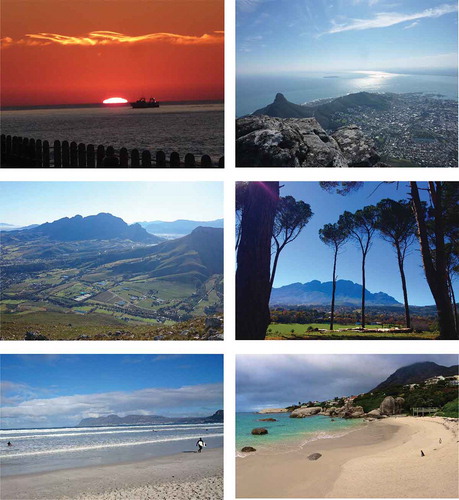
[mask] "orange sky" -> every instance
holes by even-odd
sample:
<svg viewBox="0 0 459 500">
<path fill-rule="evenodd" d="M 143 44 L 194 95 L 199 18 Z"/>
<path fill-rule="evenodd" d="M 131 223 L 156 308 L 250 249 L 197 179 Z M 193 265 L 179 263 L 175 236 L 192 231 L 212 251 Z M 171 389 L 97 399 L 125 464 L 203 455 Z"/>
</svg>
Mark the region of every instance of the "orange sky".
<svg viewBox="0 0 459 500">
<path fill-rule="evenodd" d="M 2 106 L 101 102 L 106 98 L 117 96 L 133 100 L 141 96 L 154 97 L 161 101 L 182 100 L 223 99 L 223 55 L 224 51 L 223 36 L 223 0 L 2 0 Z"/>
</svg>

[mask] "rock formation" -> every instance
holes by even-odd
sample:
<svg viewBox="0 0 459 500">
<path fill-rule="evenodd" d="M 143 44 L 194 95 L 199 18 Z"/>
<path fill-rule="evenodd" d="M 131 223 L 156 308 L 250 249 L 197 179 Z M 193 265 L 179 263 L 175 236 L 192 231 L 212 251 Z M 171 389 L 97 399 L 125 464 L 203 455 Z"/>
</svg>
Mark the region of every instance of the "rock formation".
<svg viewBox="0 0 459 500">
<path fill-rule="evenodd" d="M 324 411 L 324 415 L 332 417 L 347 418 L 345 419 L 354 418 L 361 418 L 365 416 L 364 408 L 360 406 L 353 406 L 352 400 L 348 400 L 343 407 L 336 408 L 336 407 L 329 408 Z"/>
<path fill-rule="evenodd" d="M 333 135 L 328 135 L 315 118 L 276 118 L 263 115 L 259 116 L 251 116 L 237 119 L 236 138 L 236 165 L 240 167 L 263 166 L 300 167 L 333 167 L 344 168 L 358 166 L 374 166 L 379 160 L 372 141 L 364 135 L 358 127 L 354 125 L 339 128 Z"/>
<path fill-rule="evenodd" d="M 303 418 L 315 415 L 321 412 L 323 408 L 319 407 L 301 407 L 301 408 L 294 409 L 290 415 L 290 418 Z"/>
<path fill-rule="evenodd" d="M 285 408 L 269 408 L 267 409 L 263 409 L 257 412 L 259 414 L 269 414 L 284 413 L 288 413 L 288 410 Z"/>
<path fill-rule="evenodd" d="M 404 405 L 405 401 L 402 397 L 398 397 L 394 399 L 392 396 L 386 396 L 381 403 L 379 410 L 381 415 L 387 415 L 387 416 L 399 414 L 401 413 Z"/>
<path fill-rule="evenodd" d="M 241 452 L 255 452 L 256 450 L 255 448 L 250 446 L 246 446 L 241 449 Z"/>
<path fill-rule="evenodd" d="M 255 428 L 251 430 L 252 435 L 261 435 L 268 434 L 268 430 L 264 428 Z"/>
</svg>

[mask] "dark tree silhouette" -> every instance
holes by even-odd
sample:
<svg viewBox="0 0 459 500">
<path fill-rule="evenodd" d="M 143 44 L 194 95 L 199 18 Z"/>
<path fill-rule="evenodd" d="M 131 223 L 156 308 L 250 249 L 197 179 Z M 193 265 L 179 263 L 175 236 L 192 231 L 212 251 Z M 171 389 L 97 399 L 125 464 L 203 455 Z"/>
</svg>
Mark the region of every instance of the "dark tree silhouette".
<svg viewBox="0 0 459 500">
<path fill-rule="evenodd" d="M 448 261 L 445 240 L 445 223 L 444 190 L 449 189 L 445 182 L 428 182 L 428 189 L 431 206 L 427 212 L 421 201 L 417 182 L 410 182 L 411 194 L 417 225 L 418 235 L 426 278 L 437 308 L 438 319 L 440 335 L 439 339 L 456 339 L 458 336 L 455 323 L 451 297 L 448 285 Z M 430 215 L 430 222 L 428 218 L 428 211 Z"/>
<path fill-rule="evenodd" d="M 279 200 L 279 182 L 249 182 L 246 187 L 240 227 L 240 239 L 237 254 L 236 289 L 236 339 L 241 340 L 264 340 L 270 321 L 269 303 L 270 293 L 270 278 L 271 244 L 273 233 L 274 220 Z"/>
<path fill-rule="evenodd" d="M 416 221 L 412 207 L 412 204 L 408 201 L 402 200 L 397 202 L 391 199 L 383 199 L 376 205 L 377 213 L 375 224 L 376 228 L 384 240 L 389 242 L 395 248 L 402 285 L 404 301 L 406 328 L 411 328 L 411 322 L 408 299 L 406 280 L 404 269 L 404 261 L 408 249 L 415 239 L 416 231 Z"/>
<path fill-rule="evenodd" d="M 367 206 L 362 209 L 358 210 L 353 214 L 347 211 L 342 214 L 338 220 L 338 224 L 344 227 L 349 234 L 350 238 L 357 242 L 362 254 L 362 289 L 361 312 L 361 326 L 365 329 L 365 270 L 366 258 L 372 244 L 372 239 L 375 231 L 376 209 L 374 206 Z"/>
<path fill-rule="evenodd" d="M 337 223 L 333 224 L 326 224 L 323 228 L 319 230 L 319 236 L 322 242 L 331 247 L 334 253 L 333 266 L 333 275 L 332 294 L 331 307 L 330 330 L 334 330 L 334 314 L 335 304 L 336 282 L 337 278 L 336 273 L 337 257 L 340 249 L 347 239 L 349 235 L 347 229 Z"/>
<path fill-rule="evenodd" d="M 272 291 L 273 284 L 280 254 L 287 244 L 295 240 L 309 221 L 313 214 L 310 205 L 302 201 L 297 201 L 292 196 L 280 197 L 275 217 L 273 233 L 274 257 L 270 281 L 270 287 Z"/>
</svg>

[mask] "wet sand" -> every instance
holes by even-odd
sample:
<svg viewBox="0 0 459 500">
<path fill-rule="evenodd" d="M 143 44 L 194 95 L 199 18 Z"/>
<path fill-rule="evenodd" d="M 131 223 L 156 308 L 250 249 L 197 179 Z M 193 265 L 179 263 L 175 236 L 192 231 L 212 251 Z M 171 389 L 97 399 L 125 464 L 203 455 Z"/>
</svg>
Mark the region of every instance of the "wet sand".
<svg viewBox="0 0 459 500">
<path fill-rule="evenodd" d="M 200 454 L 196 452 L 185 453 L 136 462 L 112 465 L 68 469 L 45 473 L 13 476 L 3 478 L 1 482 L 1 500 L 33 500 L 37 499 L 56 500 L 73 499 L 84 500 L 152 499 L 159 500 L 219 500 L 223 498 L 223 448 L 205 450 Z"/>
<path fill-rule="evenodd" d="M 237 458 L 237 498 L 244 498 L 413 498 L 455 498 L 459 495 L 458 478 L 458 423 L 441 418 L 392 417 L 384 420 L 369 422 L 367 426 L 339 438 L 314 441 L 288 454 L 259 455 L 255 452 L 244 458 Z M 313 453 L 321 453 L 323 457 L 311 462 L 307 457 Z M 421 457 L 421 448 L 426 456 Z"/>
</svg>

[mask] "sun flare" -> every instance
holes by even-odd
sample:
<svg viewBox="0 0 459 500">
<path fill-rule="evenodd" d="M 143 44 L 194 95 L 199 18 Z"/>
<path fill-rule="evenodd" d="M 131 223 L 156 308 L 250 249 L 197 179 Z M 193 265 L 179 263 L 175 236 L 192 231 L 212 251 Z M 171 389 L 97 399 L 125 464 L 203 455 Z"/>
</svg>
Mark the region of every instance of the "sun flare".
<svg viewBox="0 0 459 500">
<path fill-rule="evenodd" d="M 102 102 L 105 104 L 118 104 L 125 103 L 129 102 L 125 99 L 120 97 L 113 97 L 111 98 L 106 99 Z"/>
</svg>

